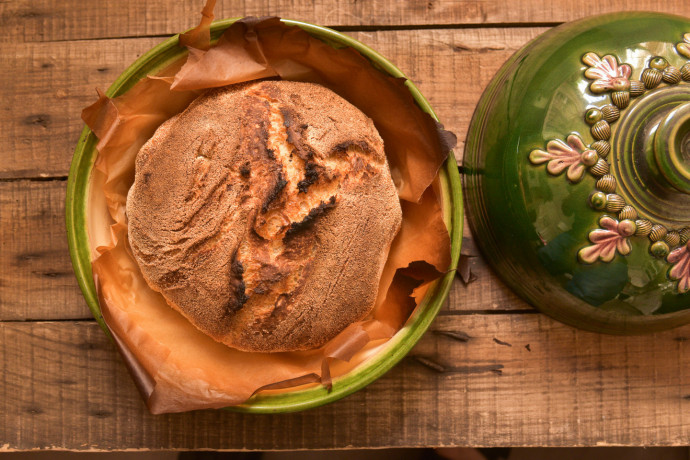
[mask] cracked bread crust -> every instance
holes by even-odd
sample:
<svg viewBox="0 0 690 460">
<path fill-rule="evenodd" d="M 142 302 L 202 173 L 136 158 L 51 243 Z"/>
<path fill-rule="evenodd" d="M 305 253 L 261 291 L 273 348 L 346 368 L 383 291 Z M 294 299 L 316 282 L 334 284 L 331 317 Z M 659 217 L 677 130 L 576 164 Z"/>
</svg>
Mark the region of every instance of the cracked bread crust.
<svg viewBox="0 0 690 460">
<path fill-rule="evenodd" d="M 383 143 L 370 119 L 335 93 L 317 84 L 281 81 L 261 81 L 212 90 L 195 100 L 185 111 L 164 123 L 138 153 L 134 183 L 128 194 L 127 209 L 130 247 L 148 284 L 200 330 L 226 345 L 245 351 L 277 352 L 312 349 L 323 345 L 350 324 L 363 318 L 373 309 L 379 280 L 392 241 L 401 226 L 401 208 L 383 150 Z"/>
</svg>

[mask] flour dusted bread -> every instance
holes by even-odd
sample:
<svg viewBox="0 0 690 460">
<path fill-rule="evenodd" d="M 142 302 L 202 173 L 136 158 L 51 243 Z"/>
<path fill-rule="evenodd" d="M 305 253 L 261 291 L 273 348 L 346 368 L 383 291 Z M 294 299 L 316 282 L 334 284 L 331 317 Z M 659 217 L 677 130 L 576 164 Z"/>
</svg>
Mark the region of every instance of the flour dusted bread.
<svg viewBox="0 0 690 460">
<path fill-rule="evenodd" d="M 164 123 L 137 155 L 135 180 L 127 199 L 129 242 L 146 281 L 201 331 L 230 346 L 241 350 L 273 352 L 310 349 L 323 345 L 350 324 L 365 317 L 373 308 L 381 272 L 393 239 L 401 224 L 401 208 L 384 154 L 383 143 L 370 119 L 330 90 L 315 84 L 281 81 L 263 81 L 212 90 L 194 101 L 184 112 Z"/>
</svg>

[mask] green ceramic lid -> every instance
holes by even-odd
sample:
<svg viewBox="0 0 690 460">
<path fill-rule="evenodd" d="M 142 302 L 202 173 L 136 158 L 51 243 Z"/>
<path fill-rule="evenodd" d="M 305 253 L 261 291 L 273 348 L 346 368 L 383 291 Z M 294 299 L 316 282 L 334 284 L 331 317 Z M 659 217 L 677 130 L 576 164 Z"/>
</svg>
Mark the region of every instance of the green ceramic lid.
<svg viewBox="0 0 690 460">
<path fill-rule="evenodd" d="M 257 394 L 244 404 L 231 408 L 237 411 L 256 413 L 288 412 L 312 408 L 341 398 L 362 388 L 382 375 L 402 359 L 421 337 L 429 326 L 447 297 L 455 273 L 451 270 L 434 284 L 403 328 L 385 344 L 382 350 L 347 374 L 335 379 L 330 390 L 321 386 L 275 394 Z M 85 127 L 75 150 L 67 183 L 66 212 L 67 235 L 73 267 L 79 284 L 86 300 L 96 319 L 107 332 L 100 310 L 92 277 L 87 224 L 87 216 L 89 212 L 89 187 L 92 168 L 97 155 L 96 147 L 97 139 L 90 129 Z M 459 258 L 463 223 L 461 186 L 455 159 L 451 151 L 449 157 L 439 172 L 439 183 L 443 201 L 444 219 L 449 229 L 451 240 L 451 266 L 456 267 Z M 177 35 L 148 51 L 122 73 L 107 91 L 108 96 L 115 97 L 126 92 L 139 80 L 164 68 L 173 62 L 185 56 L 187 50 L 179 46 Z M 355 49 L 381 71 L 398 78 L 406 78 L 404 74 L 388 60 L 367 46 L 337 31 L 311 24 L 289 20 L 283 20 L 286 24 L 300 27 L 313 36 L 335 47 L 349 46 Z M 411 81 L 406 80 L 405 84 L 421 109 L 438 120 L 430 105 Z M 211 27 L 211 38 L 215 42 L 228 27 L 239 18 L 214 22 Z"/>
<path fill-rule="evenodd" d="M 690 19 L 652 13 L 621 13 L 590 18 L 553 28 L 518 51 L 499 71 L 480 100 L 468 133 L 464 161 L 465 194 L 469 220 L 484 255 L 506 283 L 531 304 L 560 320 L 587 329 L 613 333 L 639 333 L 663 329 L 690 322 Z"/>
</svg>

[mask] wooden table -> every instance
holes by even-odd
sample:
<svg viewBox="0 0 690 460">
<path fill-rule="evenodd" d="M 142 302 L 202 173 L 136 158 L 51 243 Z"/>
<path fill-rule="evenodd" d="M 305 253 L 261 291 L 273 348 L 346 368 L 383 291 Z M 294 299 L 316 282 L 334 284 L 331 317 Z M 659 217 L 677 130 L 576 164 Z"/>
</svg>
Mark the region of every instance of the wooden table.
<svg viewBox="0 0 690 460">
<path fill-rule="evenodd" d="M 95 87 L 106 88 L 127 65 L 165 37 L 197 24 L 201 0 L 183 2 L 169 0 L 92 2 L 80 0 L 0 1 L 0 127 L 0 450 L 31 449 L 279 449 L 461 445 L 486 446 L 677 445 L 690 443 L 690 327 L 641 337 L 605 336 L 574 330 L 536 312 L 512 294 L 478 257 L 471 260 L 477 280 L 467 286 L 457 278 L 446 307 L 417 347 L 398 366 L 369 387 L 337 403 L 302 413 L 271 416 L 249 416 L 219 410 L 160 416 L 149 415 L 113 345 L 94 322 L 76 284 L 68 255 L 63 215 L 66 179 L 72 152 L 82 127 L 80 110 L 95 100 Z M 576 2 L 565 0 L 398 1 L 394 0 L 231 0 L 217 2 L 216 18 L 273 14 L 341 29 L 390 58 L 421 88 L 447 127 L 459 135 L 459 157 L 472 111 L 482 91 L 501 64 L 522 45 L 553 25 L 597 13 L 627 9 L 662 11 L 690 16 L 690 4 L 685 0 L 623 0 Z M 466 248 L 474 246 L 467 231 Z"/>
</svg>

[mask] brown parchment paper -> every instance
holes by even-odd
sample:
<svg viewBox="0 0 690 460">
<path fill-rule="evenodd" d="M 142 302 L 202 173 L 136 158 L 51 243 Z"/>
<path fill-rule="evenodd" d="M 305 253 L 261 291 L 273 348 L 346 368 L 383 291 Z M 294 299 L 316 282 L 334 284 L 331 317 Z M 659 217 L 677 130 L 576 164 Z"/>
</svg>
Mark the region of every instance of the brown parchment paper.
<svg viewBox="0 0 690 460">
<path fill-rule="evenodd" d="M 99 138 L 98 155 L 93 175 L 92 195 L 103 195 L 107 213 L 94 211 L 90 214 L 89 226 L 109 229 L 108 235 L 96 238 L 92 266 L 103 317 L 151 413 L 160 413 L 223 407 L 242 403 L 259 390 L 277 391 L 314 382 L 330 386 L 333 378 L 342 375 L 374 354 L 406 321 L 430 285 L 450 265 L 450 242 L 437 193 L 431 185 L 448 153 L 450 136 L 416 106 L 402 80 L 391 78 L 374 69 L 368 61 L 351 48 L 335 50 L 296 27 L 287 26 L 275 18 L 240 20 L 228 29 L 215 46 L 208 46 L 213 0 L 208 1 L 199 26 L 180 39 L 191 49 L 187 61 L 174 64 L 157 75 L 143 79 L 124 95 L 111 99 L 100 93 L 98 101 L 83 111 L 83 119 Z M 273 77 L 321 83 L 343 96 L 373 119 L 383 138 L 403 208 L 402 228 L 393 243 L 380 283 L 375 309 L 367 319 L 351 325 L 320 349 L 287 353 L 245 353 L 220 344 L 196 329 L 146 284 L 130 251 L 127 238 L 126 197 L 134 177 L 134 160 L 139 149 L 164 121 L 183 110 L 207 88 L 267 77 Z"/>
</svg>

